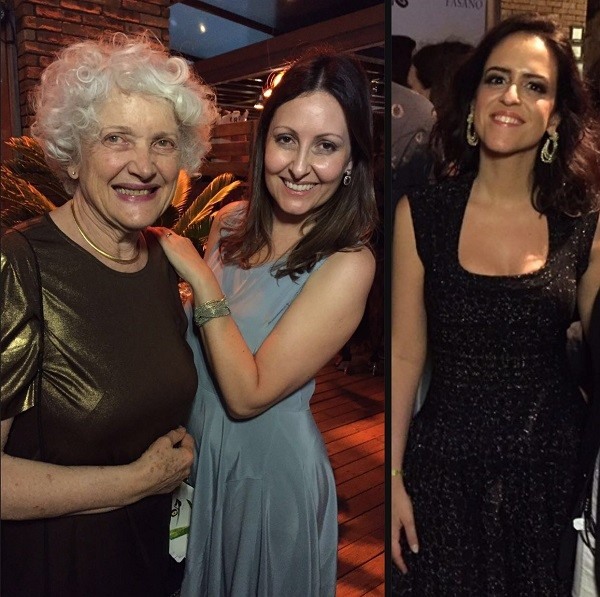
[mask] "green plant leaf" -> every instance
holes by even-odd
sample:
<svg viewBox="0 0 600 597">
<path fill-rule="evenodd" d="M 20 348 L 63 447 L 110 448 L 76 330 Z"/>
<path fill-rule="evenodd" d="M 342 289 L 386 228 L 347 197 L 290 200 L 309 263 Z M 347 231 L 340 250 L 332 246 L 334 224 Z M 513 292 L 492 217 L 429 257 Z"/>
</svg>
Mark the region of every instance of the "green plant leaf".
<svg viewBox="0 0 600 597">
<path fill-rule="evenodd" d="M 216 177 L 196 198 L 188 208 L 173 228 L 176 233 L 193 238 L 198 238 L 197 234 L 199 229 L 198 226 L 202 227 L 204 221 L 208 222 L 214 210 L 215 205 L 224 199 L 227 195 L 241 184 L 232 173 L 225 173 Z"/>
<path fill-rule="evenodd" d="M 32 184 L 17 175 L 6 164 L 0 164 L 0 193 L 2 197 L 2 202 L 0 212 L 0 221 L 3 226 L 13 226 L 21 222 L 36 216 L 41 215 L 53 210 L 56 206 Z"/>
<path fill-rule="evenodd" d="M 13 172 L 15 176 L 19 177 L 35 188 L 56 206 L 61 205 L 70 199 L 62 183 L 47 163 L 40 145 L 33 138 L 26 136 L 9 138 L 5 143 L 13 152 L 14 157 L 4 162 L 4 166 Z"/>
<path fill-rule="evenodd" d="M 188 199 L 191 188 L 191 183 L 190 178 L 186 171 L 180 170 L 175 192 L 171 204 L 174 207 L 181 213 Z"/>
</svg>

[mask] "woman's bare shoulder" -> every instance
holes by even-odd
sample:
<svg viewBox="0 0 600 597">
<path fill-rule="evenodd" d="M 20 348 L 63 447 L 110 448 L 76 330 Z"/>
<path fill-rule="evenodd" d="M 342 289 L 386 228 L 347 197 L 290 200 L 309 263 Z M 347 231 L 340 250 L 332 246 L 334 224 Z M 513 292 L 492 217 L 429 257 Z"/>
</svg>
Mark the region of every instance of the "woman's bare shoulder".
<svg viewBox="0 0 600 597">
<path fill-rule="evenodd" d="M 333 254 L 326 260 L 321 269 L 324 275 L 321 277 L 330 279 L 339 277 L 340 281 L 345 279 L 349 281 L 359 282 L 370 285 L 373 279 L 375 268 L 375 259 L 372 251 L 366 245 L 356 250 L 340 251 Z"/>
<path fill-rule="evenodd" d="M 248 202 L 245 200 L 241 200 L 235 201 L 229 203 L 224 206 L 215 214 L 215 218 L 222 219 L 229 216 L 244 213 L 247 208 Z"/>
</svg>

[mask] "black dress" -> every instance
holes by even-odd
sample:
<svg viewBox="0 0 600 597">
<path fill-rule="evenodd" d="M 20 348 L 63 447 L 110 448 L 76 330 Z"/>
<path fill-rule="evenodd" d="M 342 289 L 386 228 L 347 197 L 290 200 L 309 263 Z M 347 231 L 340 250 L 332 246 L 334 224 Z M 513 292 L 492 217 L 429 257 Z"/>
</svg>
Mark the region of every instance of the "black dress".
<svg viewBox="0 0 600 597">
<path fill-rule="evenodd" d="M 566 522 L 573 488 L 584 402 L 569 369 L 566 353 L 566 331 L 574 315 L 577 281 L 586 269 L 598 215 L 572 219 L 559 214 L 548 214 L 549 255 L 543 267 L 532 273 L 510 276 L 489 276 L 470 273 L 461 267 L 458 258 L 459 235 L 473 179 L 464 177 L 423 190 L 410 199 L 417 249 L 425 269 L 425 300 L 428 324 L 428 348 L 432 364 L 432 380 L 424 405 L 411 424 L 404 463 L 405 483 L 412 500 L 420 545 L 420 554 L 412 555 L 404 544 L 409 572 L 405 577 L 394 573 L 394 594 L 418 597 L 552 597 L 569 594 L 570 583 L 558 581 L 555 568 L 560 532 Z"/>
<path fill-rule="evenodd" d="M 10 455 L 64 465 L 122 465 L 136 460 L 155 439 L 186 421 L 198 382 L 191 350 L 185 339 L 187 320 L 178 294 L 177 277 L 153 235 L 147 234 L 148 262 L 140 272 L 122 273 L 110 269 L 64 235 L 48 216 L 29 221 L 23 229 L 36 251 L 42 278 L 45 327 L 42 386 L 38 402 L 33 403 L 28 381 L 35 375 L 37 350 L 40 344 L 37 302 L 39 292 L 32 270 L 30 250 L 21 235 L 9 231 L 2 239 L 2 420 L 15 417 L 5 450 Z M 2 597 L 162 597 L 167 594 L 168 540 L 171 500 L 169 494 L 148 497 L 129 506 L 104 513 L 67 516 L 42 520 L 2 521 L 1 538 Z"/>
</svg>

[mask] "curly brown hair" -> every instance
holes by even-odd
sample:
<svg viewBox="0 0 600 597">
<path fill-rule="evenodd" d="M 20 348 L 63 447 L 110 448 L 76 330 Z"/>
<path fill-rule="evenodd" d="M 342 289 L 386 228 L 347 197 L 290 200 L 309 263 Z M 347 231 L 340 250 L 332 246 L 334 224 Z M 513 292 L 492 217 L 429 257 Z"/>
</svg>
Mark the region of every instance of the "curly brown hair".
<svg viewBox="0 0 600 597">
<path fill-rule="evenodd" d="M 553 163 L 547 165 L 538 158 L 534 166 L 534 190 L 531 204 L 541 213 L 556 211 L 571 215 L 585 214 L 598 209 L 600 198 L 600 125 L 593 115 L 588 94 L 578 68 L 567 34 L 554 17 L 532 13 L 515 15 L 502 21 L 488 32 L 470 56 L 457 71 L 447 104 L 442 106 L 431 136 L 431 144 L 436 161 L 435 172 L 439 178 L 468 173 L 476 173 L 479 166 L 479 149 L 468 145 L 465 134 L 467 117 L 488 57 L 497 45 L 512 34 L 527 33 L 541 38 L 556 60 L 557 74 L 556 109 L 560 115 L 558 156 Z M 547 138 L 545 133 L 540 142 L 540 148 Z"/>
</svg>

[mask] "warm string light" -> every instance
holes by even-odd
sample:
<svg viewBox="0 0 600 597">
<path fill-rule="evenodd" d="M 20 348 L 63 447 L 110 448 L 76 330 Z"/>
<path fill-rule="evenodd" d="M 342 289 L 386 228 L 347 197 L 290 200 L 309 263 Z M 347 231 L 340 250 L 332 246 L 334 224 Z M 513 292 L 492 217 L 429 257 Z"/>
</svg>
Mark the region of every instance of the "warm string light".
<svg viewBox="0 0 600 597">
<path fill-rule="evenodd" d="M 254 106 L 255 109 L 260 110 L 264 108 L 264 100 L 268 99 L 271 95 L 273 90 L 280 82 L 284 75 L 285 70 L 271 72 L 267 78 L 265 85 L 263 86 L 261 94 Z"/>
</svg>

